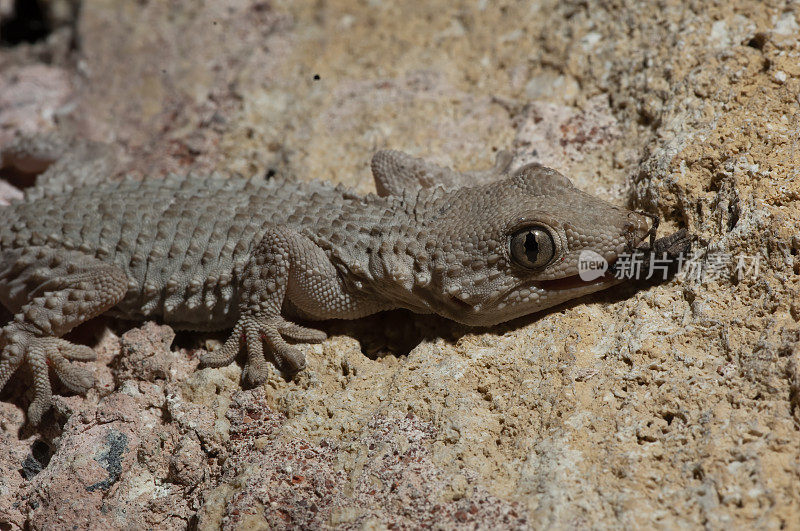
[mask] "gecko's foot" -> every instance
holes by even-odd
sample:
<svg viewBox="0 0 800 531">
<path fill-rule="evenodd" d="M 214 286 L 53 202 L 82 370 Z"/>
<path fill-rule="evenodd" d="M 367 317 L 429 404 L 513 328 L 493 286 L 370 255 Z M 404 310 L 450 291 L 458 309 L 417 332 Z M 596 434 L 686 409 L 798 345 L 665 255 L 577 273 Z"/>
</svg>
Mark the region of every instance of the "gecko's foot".
<svg viewBox="0 0 800 531">
<path fill-rule="evenodd" d="M 27 363 L 33 374 L 34 398 L 28 409 L 28 421 L 35 426 L 51 406 L 52 394 L 48 366 L 52 367 L 65 386 L 73 392 L 84 394 L 94 383 L 94 378 L 90 372 L 69 362 L 68 360 L 87 361 L 96 359 L 96 354 L 91 348 L 73 344 L 57 337 L 37 337 L 25 331 L 14 330 L 9 327 L 3 329 L 4 348 L 0 354 L 0 390 L 4 387 L 11 376 L 23 363 Z"/>
<path fill-rule="evenodd" d="M 300 350 L 286 343 L 282 336 L 303 342 L 316 343 L 323 341 L 327 336 L 324 332 L 294 324 L 280 317 L 262 318 L 244 315 L 240 318 L 226 342 L 221 348 L 202 357 L 201 362 L 206 366 L 219 367 L 231 364 L 243 346 L 247 351 L 247 360 L 243 374 L 243 380 L 254 386 L 262 384 L 267 379 L 268 371 L 265 355 L 264 344 L 271 359 L 278 369 L 291 375 L 305 367 L 305 358 Z"/>
</svg>

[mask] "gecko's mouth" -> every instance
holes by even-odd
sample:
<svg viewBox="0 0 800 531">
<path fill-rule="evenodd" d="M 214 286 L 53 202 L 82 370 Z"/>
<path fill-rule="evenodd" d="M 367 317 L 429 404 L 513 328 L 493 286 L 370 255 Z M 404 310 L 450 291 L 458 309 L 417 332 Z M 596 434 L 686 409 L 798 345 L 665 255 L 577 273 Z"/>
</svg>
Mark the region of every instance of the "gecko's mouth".
<svg viewBox="0 0 800 531">
<path fill-rule="evenodd" d="M 616 261 L 610 263 L 608 268 L 605 272 L 598 276 L 590 279 L 582 277 L 580 274 L 573 275 L 557 279 L 549 280 L 536 281 L 531 284 L 549 292 L 561 292 L 580 289 L 581 288 L 592 288 L 613 282 L 618 281 L 613 272 Z"/>
<path fill-rule="evenodd" d="M 571 276 L 553 280 L 538 281 L 533 284 L 540 288 L 549 291 L 563 291 L 581 288 L 582 287 L 592 287 L 617 280 L 608 270 L 600 276 L 592 280 L 585 280 L 578 275 Z"/>
</svg>

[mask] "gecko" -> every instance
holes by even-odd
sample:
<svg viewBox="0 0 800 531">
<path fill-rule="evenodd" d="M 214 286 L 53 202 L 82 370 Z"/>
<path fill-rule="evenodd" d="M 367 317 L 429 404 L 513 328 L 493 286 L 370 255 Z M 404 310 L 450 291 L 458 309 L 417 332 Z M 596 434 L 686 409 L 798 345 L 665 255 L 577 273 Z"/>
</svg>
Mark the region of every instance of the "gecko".
<svg viewBox="0 0 800 531">
<path fill-rule="evenodd" d="M 643 246 L 672 252 L 686 245 L 685 230 L 655 241 L 656 218 L 608 203 L 578 189 L 561 173 L 533 162 L 511 171 L 512 154 L 501 150 L 494 168 L 461 173 L 397 151 L 378 151 L 370 162 L 377 193 L 362 195 L 340 185 L 275 176 L 254 178 L 188 175 L 74 185 L 67 182 L 27 189 L 25 198 L 0 208 L 0 302 L 14 317 L 0 329 L 0 391 L 19 367 L 27 365 L 32 373 L 33 398 L 28 408 L 28 422 L 38 424 L 52 403 L 50 368 L 70 391 L 84 393 L 94 384 L 92 374 L 75 362 L 96 359 L 94 349 L 61 338 L 77 325 L 103 313 L 131 320 L 155 319 L 179 329 L 207 331 L 233 329 L 222 346 L 201 356 L 203 365 L 217 368 L 231 363 L 242 350 L 247 355 L 241 379 L 252 386 L 265 382 L 270 362 L 289 375 L 305 368 L 304 354 L 290 342 L 314 343 L 326 340 L 325 332 L 297 323 L 330 319 L 352 319 L 395 308 L 442 316 L 467 325 L 490 326 L 545 309 L 622 282 L 610 273 L 620 254 Z M 613 265 L 608 273 L 588 282 L 579 278 L 579 256 L 589 249 Z"/>
</svg>

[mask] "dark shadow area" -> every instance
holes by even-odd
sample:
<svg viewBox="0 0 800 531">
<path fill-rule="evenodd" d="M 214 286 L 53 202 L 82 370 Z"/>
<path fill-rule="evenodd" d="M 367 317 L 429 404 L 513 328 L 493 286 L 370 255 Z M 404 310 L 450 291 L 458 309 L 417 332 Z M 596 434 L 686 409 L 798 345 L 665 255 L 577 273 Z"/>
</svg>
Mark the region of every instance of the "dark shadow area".
<svg viewBox="0 0 800 531">
<path fill-rule="evenodd" d="M 35 186 L 36 178 L 39 173 L 32 173 L 24 172 L 12 167 L 8 167 L 4 168 L 0 168 L 0 180 L 4 180 L 16 188 L 22 190 Z"/>
<path fill-rule="evenodd" d="M 32 443 L 30 454 L 25 459 L 20 470 L 21 475 L 28 481 L 37 475 L 46 468 L 50 461 L 53 452 L 50 446 L 44 440 L 38 439 Z"/>
<path fill-rule="evenodd" d="M 41 0 L 15 0 L 12 16 L 0 22 L 0 47 L 10 47 L 25 43 L 34 43 L 44 40 L 53 31 Z"/>
<path fill-rule="evenodd" d="M 337 320 L 324 321 L 317 326 L 330 335 L 348 335 L 359 341 L 362 353 L 367 357 L 374 360 L 389 355 L 405 356 L 423 341 L 431 341 L 441 337 L 453 343 L 472 329 L 466 326 L 437 315 L 421 315 L 400 309 L 382 312 L 353 321 Z"/>
<path fill-rule="evenodd" d="M 56 161 L 48 157 L 35 155 L 23 152 L 19 152 L 13 148 L 6 148 L 0 156 L 0 179 L 4 180 L 19 189 L 25 189 L 35 186 L 37 177 L 48 169 Z"/>
</svg>

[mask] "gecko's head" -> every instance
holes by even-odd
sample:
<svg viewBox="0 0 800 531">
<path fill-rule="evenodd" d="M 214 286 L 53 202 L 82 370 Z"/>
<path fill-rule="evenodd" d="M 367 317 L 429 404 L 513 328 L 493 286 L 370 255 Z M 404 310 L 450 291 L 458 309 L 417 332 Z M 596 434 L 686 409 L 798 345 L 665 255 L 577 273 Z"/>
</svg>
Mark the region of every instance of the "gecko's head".
<svg viewBox="0 0 800 531">
<path fill-rule="evenodd" d="M 611 204 L 576 189 L 568 179 L 554 170 L 532 164 L 521 168 L 505 180 L 481 186 L 457 190 L 437 200 L 429 221 L 435 243 L 430 265 L 431 281 L 426 298 L 433 311 L 457 321 L 472 325 L 491 325 L 535 312 L 610 286 L 620 282 L 609 273 L 587 281 L 579 274 L 589 258 L 602 258 L 609 266 L 622 254 L 639 245 L 649 232 L 648 218 Z"/>
</svg>

